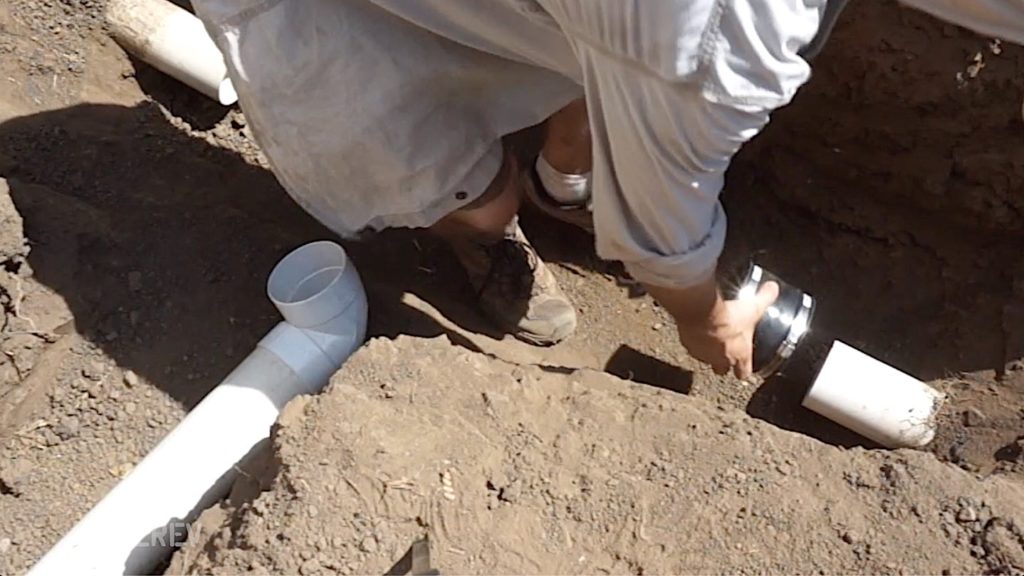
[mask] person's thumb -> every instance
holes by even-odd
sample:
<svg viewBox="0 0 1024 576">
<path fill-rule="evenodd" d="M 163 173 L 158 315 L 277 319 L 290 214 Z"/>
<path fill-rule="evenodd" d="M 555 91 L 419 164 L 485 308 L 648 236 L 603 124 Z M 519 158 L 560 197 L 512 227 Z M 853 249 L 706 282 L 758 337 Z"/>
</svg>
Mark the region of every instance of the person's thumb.
<svg viewBox="0 0 1024 576">
<path fill-rule="evenodd" d="M 760 286 L 754 298 L 754 301 L 757 307 L 757 318 L 759 319 L 764 315 L 766 311 L 778 298 L 780 291 L 779 285 L 775 282 L 769 281 Z"/>
</svg>

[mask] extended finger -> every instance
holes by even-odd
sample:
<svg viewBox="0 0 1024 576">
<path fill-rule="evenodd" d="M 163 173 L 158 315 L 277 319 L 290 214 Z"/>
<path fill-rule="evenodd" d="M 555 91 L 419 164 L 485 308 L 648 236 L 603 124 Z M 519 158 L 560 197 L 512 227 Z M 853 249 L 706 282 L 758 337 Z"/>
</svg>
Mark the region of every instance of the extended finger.
<svg viewBox="0 0 1024 576">
<path fill-rule="evenodd" d="M 775 281 L 769 281 L 761 285 L 755 296 L 755 301 L 757 305 L 757 317 L 759 318 L 764 315 L 765 311 L 777 300 L 780 292 L 780 286 Z"/>
<path fill-rule="evenodd" d="M 742 380 L 746 380 L 753 374 L 752 363 L 752 358 L 748 356 L 736 362 L 733 366 L 733 372 L 736 378 Z"/>
</svg>

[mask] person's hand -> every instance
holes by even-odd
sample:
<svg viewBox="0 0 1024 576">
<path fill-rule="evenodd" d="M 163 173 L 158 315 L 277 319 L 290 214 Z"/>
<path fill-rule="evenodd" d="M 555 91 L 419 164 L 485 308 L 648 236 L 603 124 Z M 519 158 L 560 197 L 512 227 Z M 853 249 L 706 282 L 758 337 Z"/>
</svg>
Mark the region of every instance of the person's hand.
<svg viewBox="0 0 1024 576">
<path fill-rule="evenodd" d="M 738 379 L 748 379 L 752 374 L 753 336 L 756 325 L 767 309 L 778 298 L 779 286 L 772 281 L 763 285 L 753 297 L 744 299 L 727 301 L 719 299 L 706 320 L 695 322 L 677 322 L 680 342 L 693 357 L 710 365 L 717 374 L 725 374 L 731 371 Z"/>
<path fill-rule="evenodd" d="M 740 300 L 724 301 L 719 292 L 712 273 L 705 281 L 684 289 L 675 289 L 650 285 L 646 287 L 651 294 L 676 320 L 680 342 L 693 357 L 710 365 L 715 372 L 721 374 L 732 372 L 739 378 L 746 379 L 752 374 L 753 336 L 756 325 L 767 309 L 778 298 L 779 286 L 773 282 L 765 283 L 753 297 Z"/>
</svg>

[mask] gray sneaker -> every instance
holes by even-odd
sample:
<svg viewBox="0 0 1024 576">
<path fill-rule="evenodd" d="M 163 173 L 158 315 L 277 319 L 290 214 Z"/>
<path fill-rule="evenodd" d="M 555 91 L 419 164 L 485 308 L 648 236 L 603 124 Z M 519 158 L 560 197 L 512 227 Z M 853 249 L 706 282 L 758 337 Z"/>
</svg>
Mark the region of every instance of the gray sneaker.
<svg viewBox="0 0 1024 576">
<path fill-rule="evenodd" d="M 555 278 L 523 234 L 517 222 L 513 222 L 504 239 L 490 244 L 468 241 L 450 242 L 478 294 L 480 307 L 496 326 L 522 340 L 535 345 L 552 345 L 566 338 L 574 331 L 577 322 L 574 307 L 559 287 Z"/>
</svg>

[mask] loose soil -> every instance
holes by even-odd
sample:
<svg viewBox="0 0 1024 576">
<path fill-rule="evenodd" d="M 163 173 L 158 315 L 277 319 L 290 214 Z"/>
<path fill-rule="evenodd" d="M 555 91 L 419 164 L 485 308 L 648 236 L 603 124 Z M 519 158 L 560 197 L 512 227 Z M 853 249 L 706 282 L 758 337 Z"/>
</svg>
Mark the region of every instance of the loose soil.
<svg viewBox="0 0 1024 576">
<path fill-rule="evenodd" d="M 566 344 L 539 350 L 494 334 L 472 308 L 472 296 L 453 257 L 431 237 L 395 230 L 347 246 L 369 290 L 373 342 L 336 376 L 328 393 L 296 404 L 277 431 L 268 466 L 253 473 L 264 493 L 240 485 L 233 499 L 204 515 L 203 525 L 218 528 L 176 554 L 171 571 L 386 572 L 420 536 L 429 535 L 432 563 L 443 572 L 747 571 L 1002 572 L 1024 571 L 1020 483 L 1024 475 L 1024 142 L 1024 49 L 977 36 L 887 2 L 853 3 L 815 66 L 815 78 L 732 165 L 725 197 L 731 224 L 726 266 L 738 267 L 751 256 L 820 300 L 814 339 L 784 374 L 756 387 L 717 377 L 684 354 L 664 312 L 595 258 L 587 235 L 526 213 L 524 226 L 580 310 L 580 328 Z M 0 514 L 0 574 L 22 573 L 241 360 L 278 317 L 262 292 L 266 274 L 288 249 L 331 235 L 291 202 L 270 174 L 240 110 L 220 107 L 123 53 L 103 32 L 101 0 L 26 0 L 0 5 Z M 798 407 L 813 365 L 837 337 L 949 392 L 939 437 L 928 452 L 886 452 Z M 524 155 L 536 141 L 528 132 L 515 140 Z"/>
<path fill-rule="evenodd" d="M 840 449 L 701 400 L 587 370 L 571 372 L 508 363 L 451 346 L 445 339 L 375 339 L 349 361 L 322 396 L 292 402 L 276 430 L 270 490 L 249 501 L 238 491 L 235 502 L 207 512 L 191 543 L 177 553 L 168 573 L 389 573 L 416 540 L 429 537 L 431 565 L 443 573 L 538 574 L 837 573 L 922 574 L 1012 571 L 1023 559 L 1024 487 L 1006 477 L 980 480 L 922 453 Z"/>
</svg>

